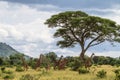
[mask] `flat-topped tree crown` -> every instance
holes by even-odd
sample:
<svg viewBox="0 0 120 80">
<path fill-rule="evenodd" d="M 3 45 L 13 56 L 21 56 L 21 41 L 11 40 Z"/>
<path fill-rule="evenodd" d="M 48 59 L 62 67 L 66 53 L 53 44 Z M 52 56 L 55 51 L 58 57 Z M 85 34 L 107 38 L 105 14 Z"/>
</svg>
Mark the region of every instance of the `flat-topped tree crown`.
<svg viewBox="0 0 120 80">
<path fill-rule="evenodd" d="M 76 45 L 74 44 L 79 44 L 81 48 L 81 51 L 80 56 L 83 60 L 85 52 L 91 47 L 99 44 L 105 41 L 110 41 L 110 42 L 114 41 L 114 39 L 118 36 L 120 28 L 116 23 L 117 22 L 115 22 L 111 20 L 99 17 L 93 16 L 91 16 L 81 11 L 67 11 L 65 12 L 64 12 L 51 16 L 51 18 L 50 18 L 44 23 L 48 25 L 48 27 L 52 28 L 57 27 L 56 29 L 57 29 L 55 33 L 54 32 L 54 37 L 60 37 L 63 39 L 59 41 L 58 40 L 57 45 L 61 47 L 61 48 L 68 47 L 73 47 Z"/>
</svg>

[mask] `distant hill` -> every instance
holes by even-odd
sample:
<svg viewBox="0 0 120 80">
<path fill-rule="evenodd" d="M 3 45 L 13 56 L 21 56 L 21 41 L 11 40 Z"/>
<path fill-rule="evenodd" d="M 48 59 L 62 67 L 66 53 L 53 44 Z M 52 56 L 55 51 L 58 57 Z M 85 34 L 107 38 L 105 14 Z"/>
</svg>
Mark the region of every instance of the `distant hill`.
<svg viewBox="0 0 120 80">
<path fill-rule="evenodd" d="M 17 51 L 10 46 L 5 43 L 0 42 L 0 57 L 7 57 L 11 55 L 17 54 L 21 54 L 21 53 Z M 30 56 L 25 56 L 28 57 Z"/>
</svg>

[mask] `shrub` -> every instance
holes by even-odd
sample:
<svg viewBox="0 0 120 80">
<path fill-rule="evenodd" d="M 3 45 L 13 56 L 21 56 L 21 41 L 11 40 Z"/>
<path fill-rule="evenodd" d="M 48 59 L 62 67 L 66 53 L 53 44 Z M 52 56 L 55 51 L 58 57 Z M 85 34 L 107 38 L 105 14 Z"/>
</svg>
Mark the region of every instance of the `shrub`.
<svg viewBox="0 0 120 80">
<path fill-rule="evenodd" d="M 71 67 L 73 68 L 70 68 L 74 71 L 76 71 L 80 68 L 78 67 L 82 67 L 82 62 L 78 59 L 77 59 L 72 63 Z"/>
<path fill-rule="evenodd" d="M 115 75 L 116 73 L 115 80 L 120 80 L 120 69 L 115 69 L 117 70 L 114 70 Z"/>
<path fill-rule="evenodd" d="M 78 72 L 80 73 L 78 74 L 85 74 L 90 72 L 86 69 L 84 68 L 83 68 L 79 68 Z"/>
<path fill-rule="evenodd" d="M 115 76 L 115 80 L 120 80 L 120 74 L 118 74 Z"/>
<path fill-rule="evenodd" d="M 21 66 L 17 66 L 16 69 L 17 72 L 21 72 L 25 70 L 21 67 Z"/>
<path fill-rule="evenodd" d="M 102 78 L 106 77 L 106 74 L 107 72 L 103 70 L 99 71 L 98 71 L 96 75 L 97 77 Z"/>
<path fill-rule="evenodd" d="M 119 67 L 120 65 L 120 64 L 116 64 L 116 67 Z"/>
<path fill-rule="evenodd" d="M 115 75 L 116 74 L 119 74 L 120 70 L 120 69 L 118 69 L 114 70 Z"/>
<path fill-rule="evenodd" d="M 7 65 L 4 67 L 13 68 L 13 65 Z"/>
<path fill-rule="evenodd" d="M 19 79 L 22 80 L 39 80 L 36 76 L 28 74 L 24 75 L 21 75 L 23 76 Z"/>
<path fill-rule="evenodd" d="M 35 69 L 35 64 L 32 64 L 31 67 L 33 69 Z"/>
<path fill-rule="evenodd" d="M 14 75 L 10 74 L 9 75 L 5 75 L 3 78 L 6 80 L 15 78 L 14 77 Z"/>
<path fill-rule="evenodd" d="M 1 67 L 1 71 L 4 72 L 5 71 L 5 67 Z"/>
<path fill-rule="evenodd" d="M 7 71 L 5 70 L 4 69 L 3 73 L 10 74 L 14 73 L 12 72 L 14 71 L 8 70 Z"/>
<path fill-rule="evenodd" d="M 98 64 L 94 64 L 94 66 L 98 66 Z"/>
</svg>

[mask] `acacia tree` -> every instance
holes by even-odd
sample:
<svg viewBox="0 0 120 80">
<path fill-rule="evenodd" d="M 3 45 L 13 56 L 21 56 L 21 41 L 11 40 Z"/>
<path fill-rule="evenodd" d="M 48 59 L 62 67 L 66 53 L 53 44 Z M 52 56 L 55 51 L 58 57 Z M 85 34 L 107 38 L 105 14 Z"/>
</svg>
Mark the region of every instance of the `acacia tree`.
<svg viewBox="0 0 120 80">
<path fill-rule="evenodd" d="M 54 32 L 54 37 L 60 37 L 61 39 L 61 40 L 57 42 L 57 45 L 62 48 L 69 47 L 73 47 L 76 45 L 74 44 L 79 44 L 81 48 L 80 57 L 83 61 L 84 59 L 85 52 L 89 49 L 87 48 L 89 48 L 93 46 L 97 45 L 105 41 L 107 41 L 111 42 L 115 41 L 114 39 L 118 36 L 120 28 L 114 21 L 107 19 L 99 17 L 93 16 L 91 16 L 81 11 L 67 11 L 65 12 L 64 12 L 51 16 L 51 18 L 47 19 L 45 23 L 46 25 L 47 23 L 48 27 L 53 28 L 55 27 L 57 29 L 55 33 Z"/>
</svg>

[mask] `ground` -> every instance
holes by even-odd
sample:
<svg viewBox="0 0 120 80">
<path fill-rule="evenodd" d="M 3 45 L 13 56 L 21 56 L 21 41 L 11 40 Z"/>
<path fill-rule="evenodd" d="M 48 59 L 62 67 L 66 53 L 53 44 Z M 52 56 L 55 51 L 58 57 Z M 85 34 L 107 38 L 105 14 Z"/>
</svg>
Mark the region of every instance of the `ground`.
<svg viewBox="0 0 120 80">
<path fill-rule="evenodd" d="M 16 72 L 15 69 L 16 68 L 8 68 L 5 70 L 9 70 L 13 71 L 14 79 L 10 79 L 13 80 L 19 80 L 21 76 L 27 74 L 34 75 L 35 78 L 35 76 L 40 78 L 38 79 L 41 80 L 114 80 L 115 78 L 115 73 L 113 72 L 114 70 L 119 68 L 119 67 L 107 65 L 103 65 L 101 66 L 92 66 L 90 73 L 84 74 L 79 74 L 79 73 L 75 71 L 71 71 L 69 68 L 65 70 L 57 71 L 59 70 L 54 71 L 52 68 L 51 70 L 46 72 L 46 70 L 44 69 L 38 70 L 36 71 L 32 69 L 27 70 L 29 71 L 20 72 Z M 96 75 L 97 71 L 103 70 L 104 69 L 107 73 L 107 77 L 102 79 L 99 79 Z M 0 73 L 1 76 L 0 80 L 4 80 L 2 77 L 4 76 L 1 71 L 1 75 Z M 96 71 L 94 73 L 93 71 L 95 67 Z"/>
</svg>

